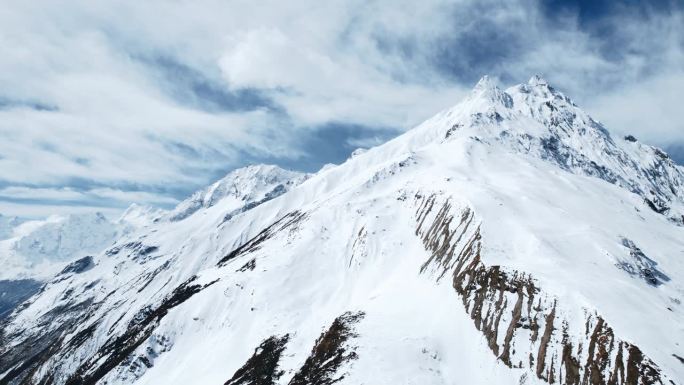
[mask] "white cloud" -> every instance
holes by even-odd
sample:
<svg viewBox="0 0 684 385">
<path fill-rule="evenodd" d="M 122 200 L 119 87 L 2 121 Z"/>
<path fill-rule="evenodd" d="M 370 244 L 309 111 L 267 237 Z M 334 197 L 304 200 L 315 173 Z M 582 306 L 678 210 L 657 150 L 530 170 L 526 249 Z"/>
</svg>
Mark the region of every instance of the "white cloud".
<svg viewBox="0 0 684 385">
<path fill-rule="evenodd" d="M 77 201 L 84 198 L 82 194 L 69 188 L 57 188 L 53 189 L 47 188 L 33 188 L 16 186 L 12 186 L 0 189 L 0 197 L 14 199 L 40 199 L 47 200 L 51 199 L 67 201 Z"/>
<path fill-rule="evenodd" d="M 78 191 L 72 188 L 60 188 L 12 186 L 0 189 L 0 200 L 7 202 L 12 202 L 16 205 L 24 204 L 37 205 L 51 205 L 60 204 L 66 206 L 76 207 L 85 205 L 95 207 L 100 207 L 120 210 L 124 208 L 131 202 L 158 207 L 171 207 L 178 203 L 177 199 L 160 194 L 146 191 L 125 191 L 107 187 Z"/>
<path fill-rule="evenodd" d="M 422 84 L 413 79 L 406 82 L 395 79 L 391 70 L 387 67 L 391 61 L 379 63 L 379 51 L 367 48 L 368 42 L 359 43 L 355 51 L 339 50 L 336 42 L 331 46 L 315 47 L 309 46 L 307 41 L 296 40 L 277 28 L 256 28 L 237 34 L 220 61 L 220 66 L 229 86 L 235 88 L 262 88 L 272 90 L 272 96 L 278 104 L 284 106 L 292 118 L 300 125 L 309 126 L 335 121 L 349 123 L 406 129 L 438 110 L 455 103 L 466 93 L 464 87 L 452 84 Z"/>
<path fill-rule="evenodd" d="M 123 211 L 119 208 L 112 208 L 96 205 L 81 204 L 79 205 L 43 204 L 37 203 L 28 205 L 20 203 L 0 201 L 0 212 L 6 216 L 15 216 L 27 219 L 42 219 L 52 215 L 79 214 L 96 212 L 100 212 L 110 219 L 117 219 Z"/>
<path fill-rule="evenodd" d="M 110 188 L 98 188 L 87 191 L 86 195 L 98 198 L 109 199 L 124 202 L 133 202 L 158 206 L 163 206 L 174 205 L 178 203 L 176 199 L 153 193 L 142 191 L 123 191 Z"/>
<path fill-rule="evenodd" d="M 591 109 L 596 117 L 603 117 L 603 123 L 614 131 L 621 134 L 632 134 L 641 140 L 663 146 L 674 143 L 684 143 L 684 122 L 681 118 L 682 108 L 682 90 L 684 90 L 684 71 L 677 73 L 667 73 L 633 84 L 626 85 L 608 93 L 598 95 L 592 104 Z"/>
<path fill-rule="evenodd" d="M 534 73 L 541 73 L 616 131 L 628 131 L 658 144 L 684 140 L 684 130 L 676 115 L 684 74 L 682 14 L 679 10 L 636 22 L 634 14 L 616 13 L 604 21 L 621 47 L 607 47 L 601 36 L 585 31 L 576 14 L 568 13 L 549 22 L 536 1 L 384 1 L 336 0 L 324 3 L 310 0 L 253 2 L 208 0 L 200 3 L 187 1 L 94 2 L 83 0 L 65 3 L 10 2 L 0 9 L 2 55 L 0 59 L 0 182 L 9 186 L 0 192 L 0 198 L 64 201 L 73 209 L 72 201 L 109 200 L 113 207 L 131 202 L 169 204 L 182 192 L 207 184 L 220 170 L 242 165 L 247 159 L 296 159 L 305 155 L 300 144 L 316 128 L 333 122 L 391 130 L 404 130 L 459 100 L 470 87 L 473 75 L 488 74 L 522 82 Z M 266 102 L 234 108 L 204 109 L 196 101 L 195 88 L 208 85 L 227 95 L 256 91 Z M 201 75 L 203 83 L 197 85 L 182 68 Z M 367 138 L 349 138 L 344 145 L 373 142 Z M 17 202 L 0 207 L 15 212 L 22 211 Z M 181 68 L 165 68 L 162 58 Z M 48 215 L 55 205 L 47 204 L 42 207 Z M 40 212 L 36 202 L 26 212 Z M 611 56 L 611 50 L 619 51 L 617 60 Z"/>
</svg>

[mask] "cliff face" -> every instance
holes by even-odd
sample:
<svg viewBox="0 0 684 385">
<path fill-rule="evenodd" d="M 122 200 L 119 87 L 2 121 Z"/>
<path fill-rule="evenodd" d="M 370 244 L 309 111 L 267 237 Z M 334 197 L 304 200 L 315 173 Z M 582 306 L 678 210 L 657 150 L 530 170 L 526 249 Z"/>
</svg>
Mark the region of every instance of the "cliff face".
<svg viewBox="0 0 684 385">
<path fill-rule="evenodd" d="M 458 211 L 448 199 L 435 194 L 426 195 L 416 194 L 416 232 L 431 255 L 420 270 L 433 272 L 438 279 L 449 278 L 466 311 L 472 319 L 475 327 L 484 336 L 491 351 L 501 362 L 510 367 L 525 368 L 542 380 L 552 384 L 557 383 L 565 385 L 585 384 L 598 385 L 648 385 L 664 383 L 659 368 L 638 347 L 620 339 L 601 316 L 583 309 L 584 317 L 580 319 L 565 316 L 581 309 L 565 309 L 563 304 L 543 290 L 529 273 L 486 265 L 482 262 L 482 233 L 474 212 L 468 206 Z"/>
</svg>

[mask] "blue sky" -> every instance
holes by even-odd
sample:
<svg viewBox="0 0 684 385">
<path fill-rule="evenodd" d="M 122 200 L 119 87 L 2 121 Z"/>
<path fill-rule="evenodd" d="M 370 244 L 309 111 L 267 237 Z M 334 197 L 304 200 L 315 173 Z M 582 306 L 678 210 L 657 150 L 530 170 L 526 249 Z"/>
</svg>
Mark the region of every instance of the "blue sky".
<svg viewBox="0 0 684 385">
<path fill-rule="evenodd" d="M 83 2 L 10 2 L 0 10 L 0 161 L 0 210 L 1 214 L 33 217 L 96 210 L 115 215 L 132 202 L 167 207 L 237 167 L 256 162 L 275 163 L 291 169 L 314 171 L 326 163 L 341 163 L 355 148 L 375 145 L 397 135 L 444 108 L 456 104 L 482 75 L 489 74 L 506 86 L 522 82 L 537 73 L 570 96 L 617 135 L 633 134 L 643 141 L 669 149 L 675 159 L 684 162 L 684 120 L 679 118 L 684 79 L 684 7 L 682 1 L 441 1 L 294 1 L 284 2 L 205 1 Z"/>
</svg>

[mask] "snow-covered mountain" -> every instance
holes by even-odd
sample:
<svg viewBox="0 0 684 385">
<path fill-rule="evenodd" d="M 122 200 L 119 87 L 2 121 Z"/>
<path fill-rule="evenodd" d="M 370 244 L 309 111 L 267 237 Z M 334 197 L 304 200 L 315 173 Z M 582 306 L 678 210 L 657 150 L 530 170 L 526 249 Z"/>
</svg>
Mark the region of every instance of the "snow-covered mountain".
<svg viewBox="0 0 684 385">
<path fill-rule="evenodd" d="M 0 241 L 0 262 L 4 267 L 0 273 L 0 279 L 35 279 L 39 280 L 48 279 L 61 270 L 67 263 L 90 254 L 98 254 L 120 237 L 151 224 L 154 219 L 163 216 L 162 210 L 133 204 L 119 219 L 110 220 L 100 213 L 93 213 L 62 215 L 55 215 L 43 220 L 13 221 L 17 225 L 8 229 L 6 239 Z"/>
<path fill-rule="evenodd" d="M 182 202 L 168 214 L 168 220 L 175 221 L 184 219 L 200 210 L 215 206 L 219 201 L 226 212 L 226 220 L 237 214 L 246 211 L 283 194 L 307 179 L 310 175 L 283 169 L 273 165 L 253 165 L 237 169 L 205 189 L 196 192 L 189 198 Z"/>
<path fill-rule="evenodd" d="M 527 83 L 501 90 L 485 77 L 467 99 L 395 139 L 309 177 L 297 177 L 280 196 L 262 199 L 281 182 L 221 182 L 195 195 L 172 214 L 118 240 L 103 252 L 72 263 L 2 323 L 0 335 L 0 384 L 414 384 L 684 384 L 684 225 L 684 171 L 661 151 L 629 138 L 612 138 L 606 129 L 540 78 L 534 77 Z"/>
<path fill-rule="evenodd" d="M 0 214 L 0 240 L 3 240 L 12 237 L 15 228 L 25 221 L 24 219 L 14 216 L 4 216 Z"/>
<path fill-rule="evenodd" d="M 134 203 L 127 208 L 121 216 L 114 222 L 121 227 L 122 227 L 124 232 L 128 233 L 147 227 L 168 213 L 164 210 L 156 207 L 136 204 Z"/>
<path fill-rule="evenodd" d="M 27 220 L 15 217 L 0 216 L 0 263 L 3 267 L 0 271 L 0 319 L 4 318 L 19 304 L 39 291 L 44 281 L 49 280 L 69 263 L 90 254 L 97 254 L 113 243 L 113 241 L 124 235 L 150 224 L 157 217 L 161 216 L 163 212 L 152 208 L 133 205 L 117 221 L 111 221 L 99 213 L 58 216 L 53 216 L 43 220 Z"/>
</svg>

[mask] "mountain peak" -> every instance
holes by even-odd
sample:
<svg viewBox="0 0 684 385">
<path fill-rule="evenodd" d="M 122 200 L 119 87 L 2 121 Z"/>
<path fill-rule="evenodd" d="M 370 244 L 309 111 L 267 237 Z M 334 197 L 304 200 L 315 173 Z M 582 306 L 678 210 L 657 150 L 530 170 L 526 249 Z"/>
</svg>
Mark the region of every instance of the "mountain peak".
<svg viewBox="0 0 684 385">
<path fill-rule="evenodd" d="M 165 211 L 161 209 L 150 206 L 132 203 L 117 220 L 116 223 L 137 227 L 143 227 L 152 223 L 160 217 L 164 215 Z"/>
<path fill-rule="evenodd" d="M 530 78 L 527 84 L 531 86 L 539 86 L 539 85 L 543 86 L 547 86 L 549 85 L 547 81 L 539 75 L 537 74 Z"/>
<path fill-rule="evenodd" d="M 487 75 L 483 75 L 480 79 L 476 84 L 474 88 L 474 91 L 481 90 L 485 90 L 490 89 L 497 88 L 495 80 L 494 82 L 491 77 Z"/>
<path fill-rule="evenodd" d="M 510 150 L 540 158 L 573 173 L 597 177 L 641 196 L 653 210 L 666 215 L 673 222 L 684 225 L 684 189 L 684 175 L 662 151 L 634 146 L 628 147 L 613 140 L 606 128 L 575 104 L 571 99 L 549 85 L 548 81 L 536 74 L 527 81 L 501 91 L 487 75 L 479 81 L 468 98 L 447 112 L 442 138 L 475 138 L 477 142 L 500 146 L 506 151 Z"/>
<path fill-rule="evenodd" d="M 512 101 L 510 95 L 498 87 L 497 82 L 487 75 L 484 75 L 477 83 L 471 92 L 469 100 L 485 102 L 487 104 L 493 103 L 496 104 L 500 104 L 507 108 L 512 107 Z"/>
<path fill-rule="evenodd" d="M 274 165 L 260 164 L 254 164 L 233 170 L 223 178 L 209 186 L 196 192 L 189 198 L 182 202 L 173 210 L 169 214 L 169 218 L 173 221 L 181 220 L 193 214 L 200 209 L 211 207 L 225 200 L 225 208 L 232 213 L 249 209 L 278 196 L 301 183 L 308 178 L 308 174 L 287 170 Z"/>
</svg>

